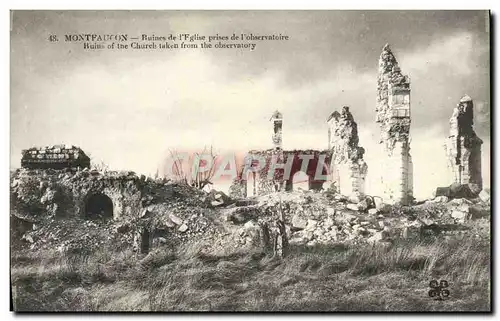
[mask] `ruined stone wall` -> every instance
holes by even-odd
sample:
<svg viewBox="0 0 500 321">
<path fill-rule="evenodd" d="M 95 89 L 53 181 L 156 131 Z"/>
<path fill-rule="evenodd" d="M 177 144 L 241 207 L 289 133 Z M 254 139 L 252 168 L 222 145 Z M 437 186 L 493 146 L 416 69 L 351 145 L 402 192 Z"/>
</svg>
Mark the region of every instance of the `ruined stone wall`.
<svg viewBox="0 0 500 321">
<path fill-rule="evenodd" d="M 330 167 L 331 177 L 332 182 L 340 193 L 355 199 L 361 199 L 365 194 L 365 180 L 367 172 L 367 165 L 363 159 L 364 149 L 359 146 L 359 138 L 357 129 L 357 125 L 347 106 L 344 106 L 341 113 L 336 111 L 332 113 L 328 120 L 329 130 L 329 148 L 332 154 L 332 159 Z"/>
<path fill-rule="evenodd" d="M 238 171 L 238 177 L 235 179 L 230 187 L 230 196 L 236 198 L 247 197 L 249 194 L 254 195 L 264 195 L 278 191 L 291 190 L 293 183 L 292 183 L 294 174 L 300 171 L 302 166 L 302 162 L 301 155 L 312 156 L 305 171 L 309 178 L 309 189 L 320 190 L 327 179 L 322 179 L 314 180 L 317 168 L 320 167 L 321 175 L 328 175 L 331 158 L 331 151 L 307 150 L 300 150 L 286 151 L 279 149 L 270 149 L 266 150 L 250 150 L 245 158 L 245 162 Z M 276 168 L 274 172 L 269 177 L 273 157 L 276 157 L 276 164 L 287 164 L 289 157 L 293 158 L 291 162 L 290 175 L 286 178 L 284 168 Z M 259 168 L 255 173 L 249 168 L 258 164 Z M 322 166 L 322 159 L 325 159 Z M 255 177 L 255 180 L 249 177 Z M 252 192 L 255 188 L 255 193 Z"/>
<path fill-rule="evenodd" d="M 16 171 L 11 184 L 13 199 L 11 200 L 12 204 L 21 209 L 34 215 L 46 216 L 65 217 L 71 216 L 85 218 L 86 203 L 92 195 L 102 194 L 108 197 L 113 203 L 113 218 L 117 220 L 124 218 L 129 218 L 138 216 L 144 206 L 154 202 L 155 194 L 150 193 L 149 182 L 145 182 L 145 177 L 138 177 L 134 172 L 108 172 L 104 173 L 97 171 L 68 169 L 64 170 L 31 170 L 21 169 Z M 160 185 L 154 188 L 158 193 L 163 189 Z"/>
<path fill-rule="evenodd" d="M 22 151 L 21 165 L 23 168 L 38 169 L 50 168 L 52 169 L 75 168 L 79 167 L 83 169 L 87 167 L 90 168 L 90 158 L 78 147 L 71 145 L 53 145 L 55 146 L 39 147 L 35 147 Z"/>
<path fill-rule="evenodd" d="M 413 167 L 410 152 L 410 126 L 411 122 L 410 107 L 410 80 L 408 76 L 402 74 L 398 63 L 389 46 L 385 45 L 379 59 L 379 71 L 377 89 L 376 122 L 380 124 L 381 136 L 380 142 L 387 157 L 383 161 L 381 177 L 382 182 L 385 191 L 384 196 L 385 200 L 390 203 L 396 203 L 407 204 L 411 202 L 413 198 Z"/>
<path fill-rule="evenodd" d="M 250 151 L 248 154 L 248 161 L 260 160 L 259 161 L 260 170 L 254 174 L 250 172 L 250 175 L 254 175 L 255 193 L 252 195 L 264 195 L 278 191 L 284 190 L 285 180 L 283 176 L 284 171 L 280 169 L 275 170 L 275 172 L 271 173 L 271 177 L 269 177 L 271 169 L 271 164 L 273 157 L 276 157 L 277 164 L 286 164 L 287 156 L 284 151 L 278 148 L 279 149 L 274 149 L 259 151 Z M 249 167 L 247 164 L 247 170 Z"/>
<path fill-rule="evenodd" d="M 411 198 L 413 194 L 413 183 L 412 179 L 413 171 L 413 165 L 411 156 L 408 152 L 404 142 L 396 142 L 393 151 L 385 160 L 384 158 L 382 183 L 384 188 L 384 193 L 383 197 L 385 201 L 390 204 L 396 203 L 409 204 L 412 200 Z"/>
<path fill-rule="evenodd" d="M 247 181 L 240 176 L 235 178 L 229 188 L 229 196 L 234 199 L 243 198 L 247 197 Z"/>
<path fill-rule="evenodd" d="M 448 164 L 453 176 L 453 182 L 460 184 L 477 184 L 479 188 L 482 188 L 481 161 L 481 146 L 483 142 L 476 134 L 473 128 L 473 101 L 469 96 L 463 96 L 459 103 L 454 109 L 450 122 L 450 133 L 446 143 L 446 151 L 448 159 Z"/>
</svg>

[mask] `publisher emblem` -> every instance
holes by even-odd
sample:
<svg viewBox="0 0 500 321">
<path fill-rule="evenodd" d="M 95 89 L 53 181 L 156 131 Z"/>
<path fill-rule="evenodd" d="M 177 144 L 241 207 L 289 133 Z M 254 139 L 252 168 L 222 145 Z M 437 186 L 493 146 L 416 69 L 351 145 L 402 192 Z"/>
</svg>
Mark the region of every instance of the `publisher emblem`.
<svg viewBox="0 0 500 321">
<path fill-rule="evenodd" d="M 428 293 L 429 297 L 434 298 L 437 300 L 442 300 L 447 298 L 450 296 L 450 292 L 448 289 L 448 285 L 449 287 L 448 281 L 444 280 L 440 280 L 439 282 L 436 280 L 431 280 L 429 284 L 430 289 Z"/>
</svg>

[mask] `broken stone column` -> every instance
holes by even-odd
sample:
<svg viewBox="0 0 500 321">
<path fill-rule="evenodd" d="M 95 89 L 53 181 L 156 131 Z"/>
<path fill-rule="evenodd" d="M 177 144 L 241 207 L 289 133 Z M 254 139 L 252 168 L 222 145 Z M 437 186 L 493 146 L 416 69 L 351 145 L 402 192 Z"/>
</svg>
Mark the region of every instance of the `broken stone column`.
<svg viewBox="0 0 500 321">
<path fill-rule="evenodd" d="M 446 151 L 448 159 L 448 164 L 453 176 L 453 183 L 464 184 L 474 184 L 478 185 L 479 191 L 482 187 L 481 162 L 481 146 L 483 142 L 476 134 L 473 128 L 473 101 L 469 96 L 465 95 L 453 110 L 453 114 L 450 120 L 450 133 L 446 143 Z"/>
<path fill-rule="evenodd" d="M 407 75 L 403 75 L 397 61 L 388 44 L 386 44 L 383 49 L 379 60 L 378 89 L 376 111 L 376 122 L 379 123 L 381 131 L 381 138 L 380 142 L 383 146 L 386 157 L 383 161 L 381 177 L 384 190 L 384 200 L 389 204 L 399 203 L 403 205 L 409 204 L 413 199 L 413 166 L 410 151 L 410 125 L 411 121 L 410 112 L 410 80 Z"/>
<path fill-rule="evenodd" d="M 336 111 L 331 114 L 327 121 L 329 128 L 329 148 L 332 153 L 331 169 L 332 181 L 336 186 L 338 191 L 342 194 L 348 196 L 355 201 L 359 201 L 365 194 L 365 180 L 367 172 L 367 165 L 363 159 L 364 149 L 358 145 L 359 141 L 357 125 L 347 106 L 344 106 L 341 113 Z"/>
<path fill-rule="evenodd" d="M 283 118 L 281 113 L 277 110 L 276 110 L 272 116 L 270 120 L 271 121 L 273 122 L 273 128 L 272 141 L 275 149 L 282 149 L 282 128 Z"/>
</svg>

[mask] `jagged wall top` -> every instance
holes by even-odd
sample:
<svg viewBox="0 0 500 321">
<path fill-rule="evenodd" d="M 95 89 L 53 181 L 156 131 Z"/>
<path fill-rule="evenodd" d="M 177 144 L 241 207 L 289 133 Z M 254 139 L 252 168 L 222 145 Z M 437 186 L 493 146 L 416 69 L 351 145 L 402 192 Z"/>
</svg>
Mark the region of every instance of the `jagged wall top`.
<svg viewBox="0 0 500 321">
<path fill-rule="evenodd" d="M 350 113 L 348 106 L 344 106 L 341 112 L 336 111 L 331 114 L 327 121 L 330 126 L 330 145 L 333 160 L 338 164 L 347 162 L 348 160 L 353 161 L 357 161 L 364 158 L 363 157 L 365 150 L 359 146 L 359 139 L 357 125 L 353 117 L 352 113 Z"/>
<path fill-rule="evenodd" d="M 33 147 L 29 149 L 22 150 L 21 166 L 25 168 L 40 169 L 49 168 L 56 169 L 76 167 L 82 167 L 80 168 L 90 167 L 90 159 L 81 148 L 71 145 L 64 145 L 57 145 L 42 147 Z"/>
<path fill-rule="evenodd" d="M 450 120 L 450 136 L 458 136 L 465 137 L 465 141 L 466 145 L 483 144 L 482 140 L 477 136 L 473 128 L 473 100 L 468 95 L 464 95 L 460 100 L 460 101 L 454 109 L 453 114 Z"/>
<path fill-rule="evenodd" d="M 385 80 L 389 80 L 392 85 L 404 85 L 409 86 L 410 80 L 409 82 L 409 77 L 402 74 L 397 60 L 389 46 L 387 43 L 383 48 L 379 60 L 379 78 L 384 76 L 388 76 Z"/>
<path fill-rule="evenodd" d="M 391 50 L 389 44 L 387 44 L 383 47 L 379 60 L 379 74 L 385 74 L 393 71 L 394 66 L 395 67 L 399 68 L 397 60 Z"/>
<path fill-rule="evenodd" d="M 390 114 L 386 113 L 390 106 L 389 105 L 389 95 L 400 93 L 409 93 L 410 89 L 410 80 L 408 76 L 402 74 L 397 60 L 391 50 L 389 45 L 387 43 L 383 48 L 379 59 L 378 78 L 378 90 L 376 111 L 377 113 L 377 122 L 384 122 Z"/>
<path fill-rule="evenodd" d="M 276 119 L 281 119 L 283 118 L 282 113 L 277 110 L 276 110 L 271 117 L 271 119 L 269 120 Z"/>
</svg>

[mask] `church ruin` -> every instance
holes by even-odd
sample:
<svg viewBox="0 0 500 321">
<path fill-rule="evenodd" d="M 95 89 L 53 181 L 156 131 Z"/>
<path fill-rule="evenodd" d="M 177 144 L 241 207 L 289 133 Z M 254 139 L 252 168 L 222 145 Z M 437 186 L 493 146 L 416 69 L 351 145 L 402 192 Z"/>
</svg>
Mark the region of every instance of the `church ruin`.
<svg viewBox="0 0 500 321">
<path fill-rule="evenodd" d="M 453 175 L 453 183 L 464 184 L 477 184 L 480 190 L 482 187 L 481 164 L 481 146 L 483 142 L 476 134 L 473 128 L 473 101 L 469 96 L 465 95 L 456 106 L 450 119 L 450 129 L 449 136 L 446 143 L 446 152 L 448 159 L 448 165 Z"/>
<path fill-rule="evenodd" d="M 410 80 L 407 75 L 403 75 L 397 61 L 388 44 L 386 44 L 383 49 L 379 59 L 379 63 L 376 110 L 376 122 L 380 124 L 381 136 L 380 142 L 383 146 L 386 157 L 383 162 L 382 171 L 382 182 L 384 190 L 384 200 L 389 203 L 399 203 L 405 205 L 409 204 L 413 199 L 413 166 L 410 151 L 410 126 L 411 122 L 410 103 Z"/>
<path fill-rule="evenodd" d="M 379 58 L 377 84 L 376 111 L 376 121 L 380 128 L 380 145 L 383 152 L 379 174 L 382 187 L 382 197 L 385 203 L 390 204 L 410 205 L 414 201 L 413 192 L 413 164 L 410 152 L 411 98 L 411 84 L 409 76 L 403 74 L 396 58 L 387 43 L 383 48 Z M 292 151 L 295 155 L 292 160 L 286 159 L 290 153 L 282 150 L 282 138 L 283 115 L 277 111 L 272 115 L 271 120 L 273 124 L 272 141 L 274 148 L 264 151 L 250 151 L 251 158 L 261 156 L 268 160 L 276 155 L 281 162 L 291 161 L 292 165 L 292 175 L 302 167 L 302 159 L 296 155 L 309 152 L 312 159 L 311 166 L 303 170 L 309 178 L 313 177 L 312 173 L 322 156 L 327 170 L 320 170 L 328 173 L 328 179 L 309 180 L 309 188 L 317 190 L 331 186 L 338 192 L 348 197 L 353 201 L 362 200 L 365 195 L 365 183 L 368 167 L 363 158 L 365 151 L 359 144 L 358 127 L 348 107 L 344 106 L 341 112 L 335 111 L 327 118 L 328 130 L 328 149 L 324 151 L 313 150 L 305 151 Z M 483 142 L 475 133 L 473 127 L 473 101 L 469 96 L 465 95 L 454 110 L 450 122 L 450 133 L 446 143 L 446 152 L 448 159 L 448 166 L 453 174 L 453 183 L 475 185 L 477 190 L 482 190 L 481 155 L 481 146 Z M 274 186 L 262 180 L 264 169 L 259 173 L 252 172 L 254 179 L 252 189 L 255 195 L 261 195 L 273 191 L 281 190 L 284 182 L 284 190 L 293 190 L 291 179 L 282 181 L 279 170 L 273 181 L 283 184 L 274 184 L 275 188 L 264 188 L 265 185 Z M 247 197 L 247 177 L 241 169 L 240 174 L 231 187 L 231 194 L 235 197 Z M 332 185 L 323 186 L 325 181 Z"/>
</svg>

